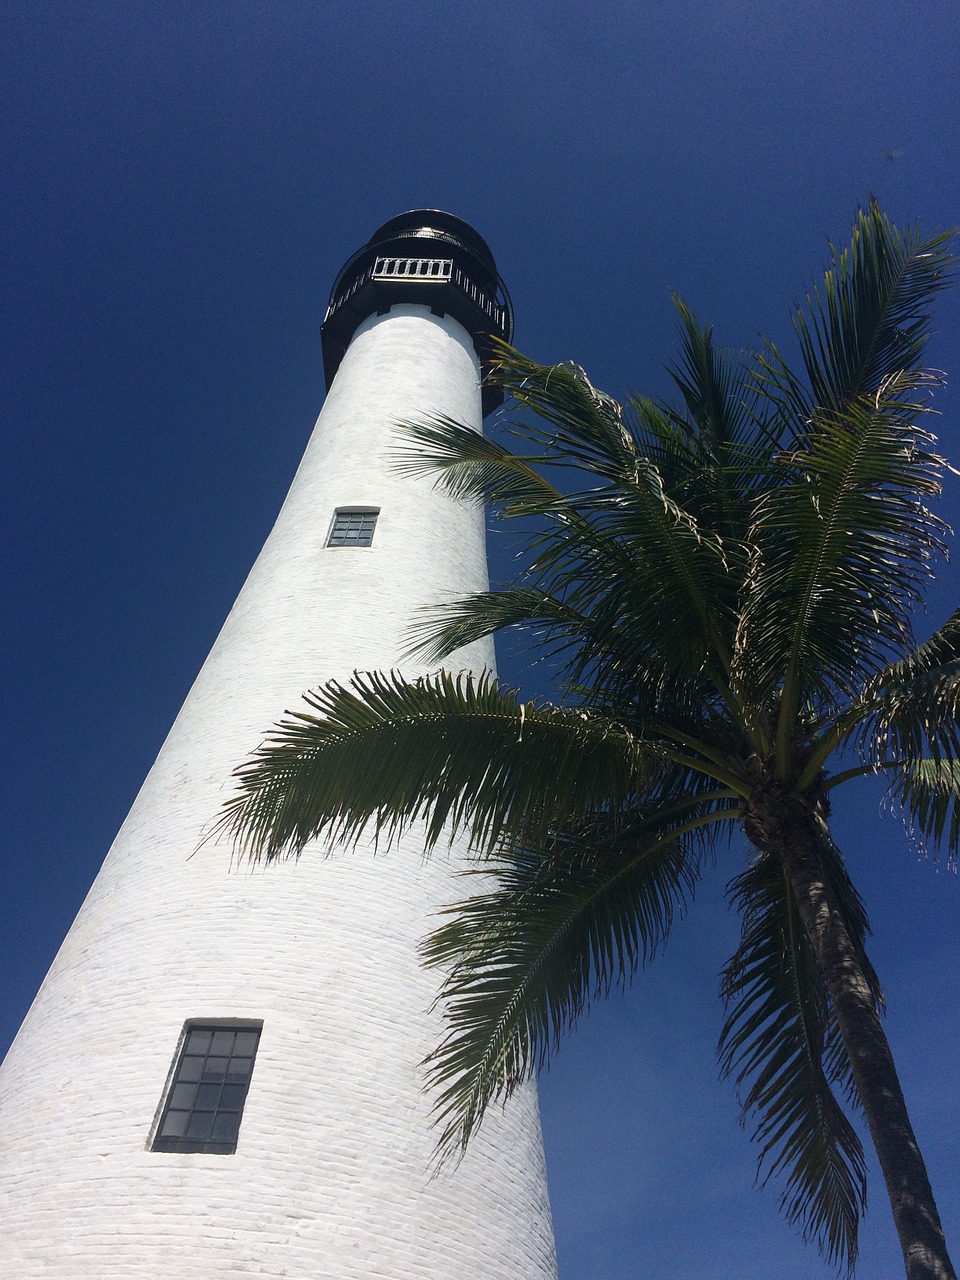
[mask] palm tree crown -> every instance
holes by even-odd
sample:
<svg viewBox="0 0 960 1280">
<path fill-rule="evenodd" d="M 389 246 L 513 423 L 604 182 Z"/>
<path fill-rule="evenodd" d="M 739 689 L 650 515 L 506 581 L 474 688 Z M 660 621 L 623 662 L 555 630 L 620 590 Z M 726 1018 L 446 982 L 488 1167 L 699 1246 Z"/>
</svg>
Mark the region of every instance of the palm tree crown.
<svg viewBox="0 0 960 1280">
<path fill-rule="evenodd" d="M 523 409 L 502 444 L 445 419 L 408 426 L 400 465 L 521 524 L 527 557 L 515 584 L 461 600 L 414 626 L 417 652 L 440 663 L 466 643 L 507 626 L 524 628 L 561 669 L 557 704 L 525 701 L 490 677 L 365 675 L 307 694 L 307 710 L 288 715 L 239 773 L 221 823 L 253 857 L 298 853 L 316 836 L 354 838 L 371 822 L 386 836 L 421 821 L 429 846 L 464 828 L 477 848 L 482 879 L 424 944 L 425 963 L 441 967 L 448 1034 L 429 1061 L 445 1151 L 463 1148 L 489 1104 L 543 1064 L 590 1000 L 629 978 L 656 951 L 692 895 L 704 860 L 745 830 L 752 852 L 729 887 L 742 919 L 741 943 L 722 975 L 727 1014 L 718 1052 L 752 1123 L 762 1171 L 781 1181 L 783 1211 L 836 1264 L 852 1267 L 865 1194 L 864 1150 L 850 1114 L 862 1109 L 878 1152 L 910 1277 L 954 1276 L 880 1020 L 882 992 L 866 953 L 867 915 L 828 828 L 834 789 L 859 773 L 882 773 L 918 832 L 945 844 L 951 858 L 959 849 L 960 611 L 919 647 L 911 623 L 947 531 L 926 503 L 939 492 L 944 466 L 924 423 L 932 377 L 921 365 L 931 302 L 950 266 L 945 237 L 894 228 L 875 205 L 858 214 L 852 237 L 793 319 L 802 359 L 795 371 L 771 343 L 754 357 L 727 357 L 679 300 L 681 355 L 671 370 L 680 408 L 637 396 L 622 404 L 595 389 L 577 365 L 541 366 L 504 346 L 495 378 Z"/>
</svg>

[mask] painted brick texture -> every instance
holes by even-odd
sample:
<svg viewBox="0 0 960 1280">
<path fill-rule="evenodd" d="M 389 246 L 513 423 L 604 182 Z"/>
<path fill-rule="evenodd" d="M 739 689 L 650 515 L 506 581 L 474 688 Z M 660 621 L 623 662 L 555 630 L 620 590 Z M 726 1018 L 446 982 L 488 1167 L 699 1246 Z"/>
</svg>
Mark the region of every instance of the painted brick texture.
<svg viewBox="0 0 960 1280">
<path fill-rule="evenodd" d="M 226 847 L 203 839 L 228 792 L 230 773 L 304 689 L 328 678 L 398 663 L 415 610 L 487 585 L 482 513 L 394 470 L 395 421 L 437 412 L 479 425 L 479 370 L 470 339 L 457 322 L 406 304 L 362 324 L 346 354 L 279 518 L 139 794 L 0 1072 L 0 1257 L 10 1280 L 144 1280 L 246 1275 L 321 1280 L 550 1280 L 556 1272 L 535 1090 L 528 1089 L 490 1116 L 461 1166 L 432 1176 L 433 1133 L 419 1064 L 438 1039 L 434 977 L 420 969 L 415 950 L 438 908 L 463 894 L 456 874 L 468 855 L 457 847 L 425 860 L 414 838 L 390 852 L 308 850 L 300 861 L 264 869 L 233 865 Z M 263 1019 L 264 1028 L 235 1155 L 154 1154 L 148 1147 L 168 1071 L 186 1019 Z M 354 505 L 381 508 L 371 549 L 328 549 L 324 544 L 335 508 Z M 492 645 L 478 645 L 460 655 L 463 667 L 493 666 Z"/>
</svg>

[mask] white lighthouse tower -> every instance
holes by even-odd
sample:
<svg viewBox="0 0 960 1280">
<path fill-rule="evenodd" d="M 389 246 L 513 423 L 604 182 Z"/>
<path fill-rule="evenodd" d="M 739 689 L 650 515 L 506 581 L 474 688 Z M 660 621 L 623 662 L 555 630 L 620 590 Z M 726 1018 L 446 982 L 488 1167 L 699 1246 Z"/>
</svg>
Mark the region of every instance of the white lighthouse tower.
<svg viewBox="0 0 960 1280">
<path fill-rule="evenodd" d="M 511 308 L 487 244 L 467 224 L 449 214 L 420 210 L 390 220 L 347 263 L 335 284 L 322 335 L 328 396 L 281 513 L 0 1070 L 0 1270 L 7 1280 L 169 1280 L 249 1276 L 320 1280 L 549 1280 L 556 1272 L 536 1099 L 531 1087 L 485 1121 L 462 1165 L 433 1172 L 435 1138 L 419 1064 L 437 1042 L 436 976 L 421 969 L 416 951 L 438 908 L 464 894 L 454 875 L 467 851 L 424 857 L 414 842 L 377 856 L 366 847 L 254 870 L 232 865 L 224 847 L 202 842 L 227 794 L 231 772 L 303 690 L 330 678 L 397 665 L 416 610 L 487 586 L 482 512 L 393 469 L 396 421 L 440 413 L 477 427 L 496 398 L 480 384 L 489 335 L 511 336 Z M 493 649 L 482 643 L 456 655 L 457 668 L 492 667 Z"/>
</svg>

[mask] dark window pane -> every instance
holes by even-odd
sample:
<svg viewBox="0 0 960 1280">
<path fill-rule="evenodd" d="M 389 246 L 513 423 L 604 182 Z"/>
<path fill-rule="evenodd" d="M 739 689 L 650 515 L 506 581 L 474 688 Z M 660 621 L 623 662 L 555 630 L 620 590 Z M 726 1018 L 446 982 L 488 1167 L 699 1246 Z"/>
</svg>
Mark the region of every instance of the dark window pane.
<svg viewBox="0 0 960 1280">
<path fill-rule="evenodd" d="M 212 1037 L 212 1032 L 208 1030 L 203 1030 L 191 1029 L 188 1033 L 185 1049 L 187 1053 L 196 1054 L 201 1054 L 208 1051 Z"/>
<path fill-rule="evenodd" d="M 221 1087 L 218 1083 L 210 1084 L 200 1084 L 197 1090 L 195 1106 L 198 1110 L 215 1110 L 220 1099 Z"/>
<path fill-rule="evenodd" d="M 190 1113 L 186 1111 L 171 1111 L 167 1113 L 160 1130 L 162 1137 L 180 1137 L 185 1135 Z"/>
<path fill-rule="evenodd" d="M 187 1056 L 183 1058 L 178 1073 L 178 1079 L 182 1081 L 196 1081 L 200 1079 L 204 1063 L 204 1057 Z"/>
<path fill-rule="evenodd" d="M 196 1140 L 205 1140 L 210 1137 L 214 1117 L 212 1113 L 202 1112 L 195 1112 L 191 1114 L 187 1129 L 186 1137 Z"/>
<path fill-rule="evenodd" d="M 252 1056 L 256 1048 L 259 1033 L 246 1031 L 237 1032 L 234 1050 L 234 1055 Z"/>
<path fill-rule="evenodd" d="M 228 1055 L 232 1052 L 235 1036 L 235 1032 L 231 1030 L 221 1030 L 215 1032 L 213 1036 L 210 1052 L 215 1055 Z"/>
<path fill-rule="evenodd" d="M 212 1057 L 207 1059 L 203 1074 L 203 1080 L 222 1080 L 226 1074 L 231 1059 L 223 1057 L 214 1058 Z"/>
<path fill-rule="evenodd" d="M 197 1085 L 193 1083 L 182 1083 L 176 1085 L 172 1091 L 170 1105 L 175 1108 L 190 1109 L 194 1104 L 197 1091 Z"/>
<path fill-rule="evenodd" d="M 220 1107 L 225 1110 L 238 1110 L 242 1107 L 246 1093 L 246 1085 L 225 1085 L 222 1090 L 222 1095 L 220 1101 Z"/>
<path fill-rule="evenodd" d="M 236 1142 L 238 1135 L 240 1117 L 239 1113 L 221 1112 L 215 1118 L 212 1135 L 214 1140 Z"/>
<path fill-rule="evenodd" d="M 235 1058 L 231 1059 L 226 1078 L 229 1083 L 242 1083 L 247 1081 L 250 1077 L 251 1065 L 252 1060 L 248 1058 Z"/>
</svg>

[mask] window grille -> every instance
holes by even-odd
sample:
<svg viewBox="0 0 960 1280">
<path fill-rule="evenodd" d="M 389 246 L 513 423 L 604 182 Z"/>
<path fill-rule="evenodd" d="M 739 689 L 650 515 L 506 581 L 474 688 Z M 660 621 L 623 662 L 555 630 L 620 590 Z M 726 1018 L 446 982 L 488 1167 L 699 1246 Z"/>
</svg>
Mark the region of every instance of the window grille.
<svg viewBox="0 0 960 1280">
<path fill-rule="evenodd" d="M 378 257 L 374 265 L 373 272 L 373 280 L 396 279 L 446 281 L 451 279 L 453 268 L 453 259 L 422 258 Z"/>
<path fill-rule="evenodd" d="M 153 1151 L 193 1153 L 232 1154 L 236 1150 L 241 1119 L 263 1024 L 188 1024 L 152 1146 Z"/>
<path fill-rule="evenodd" d="M 375 510 L 353 510 L 343 509 L 336 512 L 327 545 L 331 547 L 368 547 L 372 545 L 373 536 L 379 512 Z"/>
</svg>

